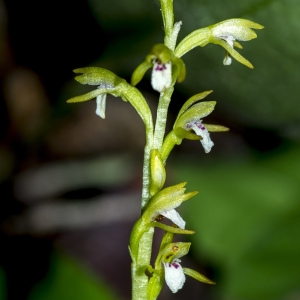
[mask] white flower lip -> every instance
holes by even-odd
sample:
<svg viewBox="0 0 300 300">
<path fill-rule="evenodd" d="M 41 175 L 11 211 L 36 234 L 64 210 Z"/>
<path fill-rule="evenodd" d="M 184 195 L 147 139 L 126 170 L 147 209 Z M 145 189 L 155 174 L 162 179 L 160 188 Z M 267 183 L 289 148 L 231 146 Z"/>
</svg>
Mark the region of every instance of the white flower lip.
<svg viewBox="0 0 300 300">
<path fill-rule="evenodd" d="M 166 283 L 172 292 L 175 293 L 180 289 L 182 288 L 185 282 L 186 278 L 182 268 L 180 264 L 181 261 L 178 259 L 174 259 L 172 262 L 168 263 L 163 263 L 165 271 L 165 279 Z"/>
<path fill-rule="evenodd" d="M 185 225 L 186 223 L 181 217 L 178 212 L 174 209 L 169 210 L 164 212 L 159 213 L 170 220 L 180 228 L 183 229 L 185 229 Z"/>
<path fill-rule="evenodd" d="M 164 64 L 160 62 L 156 60 L 155 59 L 152 71 L 151 84 L 153 89 L 161 93 L 171 86 L 172 80 L 172 66 L 171 62 L 164 63 Z"/>
<path fill-rule="evenodd" d="M 186 127 L 188 130 L 189 128 L 193 129 L 198 136 L 202 137 L 202 139 L 200 141 L 205 151 L 205 153 L 209 153 L 214 145 L 214 144 L 210 138 L 210 135 L 206 127 L 202 124 L 202 120 L 196 120 L 198 121 L 194 121 L 187 124 Z"/>
<path fill-rule="evenodd" d="M 95 113 L 103 119 L 105 119 L 106 100 L 107 94 L 101 94 L 97 96 L 96 101 L 96 109 Z"/>
</svg>

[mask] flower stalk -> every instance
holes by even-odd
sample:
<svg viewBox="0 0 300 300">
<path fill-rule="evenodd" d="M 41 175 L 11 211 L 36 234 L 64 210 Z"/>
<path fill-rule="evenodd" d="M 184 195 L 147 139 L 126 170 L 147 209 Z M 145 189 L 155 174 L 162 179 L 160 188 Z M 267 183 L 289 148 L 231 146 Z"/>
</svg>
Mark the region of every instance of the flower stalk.
<svg viewBox="0 0 300 300">
<path fill-rule="evenodd" d="M 248 41 L 258 37 L 253 29 L 263 29 L 261 25 L 245 19 L 231 19 L 193 31 L 188 35 L 176 46 L 178 34 L 182 25 L 181 21 L 174 23 L 173 0 L 160 0 L 161 10 L 164 27 L 164 43 L 154 45 L 145 59 L 133 72 L 130 83 L 106 69 L 95 67 L 80 68 L 73 71 L 79 75 L 74 78 L 80 83 L 97 86 L 91 92 L 68 99 L 68 103 L 82 102 L 96 99 L 96 113 L 104 120 L 106 106 L 107 94 L 119 97 L 133 106 L 144 123 L 146 136 L 144 152 L 142 196 L 141 203 L 141 216 L 134 225 L 130 237 L 129 250 L 132 261 L 131 269 L 132 279 L 132 300 L 154 300 L 158 297 L 165 281 L 173 294 L 183 287 L 187 275 L 203 283 L 212 284 L 215 283 L 196 271 L 181 266 L 181 258 L 187 254 L 191 244 L 183 242 L 173 242 L 174 235 L 193 234 L 194 231 L 185 229 L 187 223 L 180 215 L 177 209 L 181 204 L 195 196 L 198 192 L 186 192 L 186 182 L 171 186 L 165 187 L 167 177 L 166 166 L 167 159 L 175 145 L 180 145 L 184 139 L 197 140 L 202 144 L 205 153 L 209 153 L 214 145 L 210 133 L 227 131 L 228 127 L 203 123 L 203 119 L 212 113 L 216 105 L 215 101 L 202 101 L 213 92 L 210 90 L 194 95 L 183 104 L 174 123 L 173 129 L 165 136 L 169 104 L 172 98 L 175 84 L 184 81 L 186 74 L 186 68 L 182 57 L 196 47 L 203 47 L 210 43 L 220 45 L 226 50 L 224 64 L 231 65 L 232 58 L 252 69 L 253 65 L 233 48 L 242 48 L 238 41 Z M 155 125 L 152 114 L 147 102 L 143 95 L 136 86 L 143 78 L 147 71 L 152 68 L 151 84 L 154 91 L 159 92 L 159 97 Z M 152 251 L 153 236 L 156 228 L 165 231 L 154 264 L 151 264 L 151 257 L 155 257 Z M 172 225 L 164 223 L 164 219 L 168 219 Z"/>
</svg>

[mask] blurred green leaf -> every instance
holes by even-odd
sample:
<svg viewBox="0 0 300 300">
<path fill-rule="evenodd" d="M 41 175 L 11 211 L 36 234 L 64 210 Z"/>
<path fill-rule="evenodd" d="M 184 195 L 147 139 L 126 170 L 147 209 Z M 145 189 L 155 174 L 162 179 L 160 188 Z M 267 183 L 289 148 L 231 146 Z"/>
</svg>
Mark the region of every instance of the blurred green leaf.
<svg viewBox="0 0 300 300">
<path fill-rule="evenodd" d="M 300 145 L 294 147 L 265 159 L 247 162 L 224 162 L 216 161 L 197 167 L 195 161 L 187 163 L 177 163 L 176 181 L 186 180 L 188 189 L 199 190 L 199 195 L 192 201 L 185 205 L 183 214 L 189 229 L 195 230 L 196 234 L 192 238 L 192 251 L 212 261 L 220 268 L 222 275 L 221 282 L 217 282 L 219 299 L 268 300 L 285 299 L 290 294 L 300 289 L 300 241 L 299 237 L 300 227 Z"/>
<path fill-rule="evenodd" d="M 32 292 L 28 300 L 83 300 L 114 300 L 118 299 L 113 292 L 109 290 L 108 286 L 93 276 L 83 268 L 76 264 L 76 262 L 65 256 L 57 253 L 53 253 L 51 261 L 50 269 L 47 276 Z"/>
</svg>

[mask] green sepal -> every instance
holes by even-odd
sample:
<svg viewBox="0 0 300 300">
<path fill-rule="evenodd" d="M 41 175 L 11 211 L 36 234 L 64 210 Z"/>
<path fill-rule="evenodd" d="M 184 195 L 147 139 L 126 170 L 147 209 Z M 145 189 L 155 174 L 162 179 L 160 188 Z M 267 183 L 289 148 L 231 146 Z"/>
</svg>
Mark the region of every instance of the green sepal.
<svg viewBox="0 0 300 300">
<path fill-rule="evenodd" d="M 210 90 L 209 91 L 205 91 L 197 94 L 189 98 L 184 104 L 180 110 L 176 119 L 175 124 L 179 117 L 186 111 L 194 104 L 198 101 L 202 100 L 203 99 L 208 95 L 214 91 Z"/>
<path fill-rule="evenodd" d="M 151 68 L 154 65 L 151 62 L 145 61 L 141 63 L 134 71 L 131 78 L 131 85 L 134 86 L 138 84 L 142 79 L 147 70 Z"/>
<path fill-rule="evenodd" d="M 215 284 L 215 282 L 214 282 L 198 272 L 194 270 L 187 268 L 183 268 L 183 272 L 187 275 L 201 282 L 209 284 Z"/>
<path fill-rule="evenodd" d="M 183 82 L 186 76 L 186 67 L 182 59 L 174 56 L 172 60 L 172 74 L 175 78 L 173 79 L 176 79 L 178 83 Z"/>
<path fill-rule="evenodd" d="M 239 49 L 243 49 L 243 47 L 239 42 L 235 41 L 234 42 L 234 47 L 238 48 Z"/>
<path fill-rule="evenodd" d="M 212 43 L 217 44 L 218 44 L 224 48 L 229 54 L 239 62 L 252 69 L 254 68 L 252 64 L 245 58 L 240 54 L 225 41 L 221 39 L 216 40 L 212 40 Z"/>
<path fill-rule="evenodd" d="M 161 158 L 161 156 L 158 150 L 156 149 L 152 149 L 150 155 L 150 195 L 152 196 L 158 192 L 163 186 L 165 182 L 166 178 L 166 172 L 164 164 Z"/>
<path fill-rule="evenodd" d="M 195 231 L 183 229 L 176 227 L 171 226 L 158 222 L 151 222 L 150 225 L 154 227 L 157 227 L 168 232 L 175 234 L 194 234 L 195 232 Z"/>
<path fill-rule="evenodd" d="M 97 89 L 92 91 L 85 94 L 68 99 L 67 102 L 68 103 L 84 102 L 90 100 L 94 99 L 95 98 L 99 95 L 102 94 L 107 93 L 107 89 L 105 88 L 99 88 Z"/>
<path fill-rule="evenodd" d="M 146 57 L 146 61 L 150 62 L 148 63 L 152 62 L 153 59 L 157 59 L 163 64 L 167 63 L 167 62 L 171 61 L 174 55 L 172 50 L 167 47 L 166 45 L 162 44 L 157 44 L 152 47 L 152 48 L 149 55 Z"/>
<path fill-rule="evenodd" d="M 208 115 L 213 111 L 216 104 L 216 102 L 214 101 L 206 101 L 208 102 L 203 102 L 197 103 L 191 107 L 180 116 L 177 120 L 174 125 L 174 127 L 178 127 L 185 128 L 186 124 L 200 119 Z"/>
<path fill-rule="evenodd" d="M 208 124 L 204 124 L 203 122 L 203 124 L 209 132 L 224 132 L 229 131 L 229 128 L 228 128 L 224 126 L 218 125 Z"/>
</svg>

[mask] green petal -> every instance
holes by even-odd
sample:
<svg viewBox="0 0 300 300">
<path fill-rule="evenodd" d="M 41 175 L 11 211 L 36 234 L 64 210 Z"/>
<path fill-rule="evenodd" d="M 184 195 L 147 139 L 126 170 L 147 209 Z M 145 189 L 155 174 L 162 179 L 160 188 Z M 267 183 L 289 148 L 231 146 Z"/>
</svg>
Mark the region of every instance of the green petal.
<svg viewBox="0 0 300 300">
<path fill-rule="evenodd" d="M 131 85 L 135 86 L 136 85 L 141 81 L 143 77 L 147 70 L 151 68 L 153 65 L 147 61 L 145 61 L 141 63 L 134 71 L 131 78 Z"/>
<path fill-rule="evenodd" d="M 203 99 L 208 95 L 214 91 L 210 90 L 209 91 L 205 91 L 201 93 L 199 93 L 193 96 L 186 101 L 182 107 L 179 112 L 176 120 L 174 124 L 174 127 L 176 127 L 175 125 L 180 116 L 189 108 L 195 103 L 198 101 Z"/>
<path fill-rule="evenodd" d="M 183 272 L 187 275 L 201 282 L 209 284 L 214 284 L 216 283 L 212 281 L 203 275 L 196 271 L 188 268 L 183 268 Z"/>
<path fill-rule="evenodd" d="M 72 99 L 67 100 L 67 104 L 68 103 L 82 102 L 90 100 L 97 97 L 97 96 L 101 94 L 106 93 L 106 89 L 104 88 L 99 88 L 85 94 L 71 98 Z"/>
<path fill-rule="evenodd" d="M 243 49 L 243 47 L 239 42 L 235 41 L 234 42 L 234 47 L 239 49 Z"/>
<path fill-rule="evenodd" d="M 173 71 L 174 69 L 176 73 L 177 81 L 178 83 L 182 82 L 185 79 L 186 75 L 186 67 L 182 59 L 180 58 L 174 57 L 172 60 Z"/>
<path fill-rule="evenodd" d="M 157 222 L 153 222 L 152 221 L 151 226 L 160 228 L 161 229 L 168 232 L 176 234 L 193 234 L 196 232 L 189 230 L 187 230 L 175 227 L 170 226 L 162 223 Z"/>
<path fill-rule="evenodd" d="M 235 50 L 225 41 L 221 39 L 216 39 L 216 42 L 213 43 L 218 44 L 220 45 L 228 51 L 226 52 L 230 52 L 228 53 L 239 62 L 252 69 L 254 68 L 252 64 Z"/>
<path fill-rule="evenodd" d="M 219 125 L 203 124 L 207 129 L 210 132 L 224 132 L 229 131 L 229 128 L 228 128 L 224 126 Z"/>
</svg>

